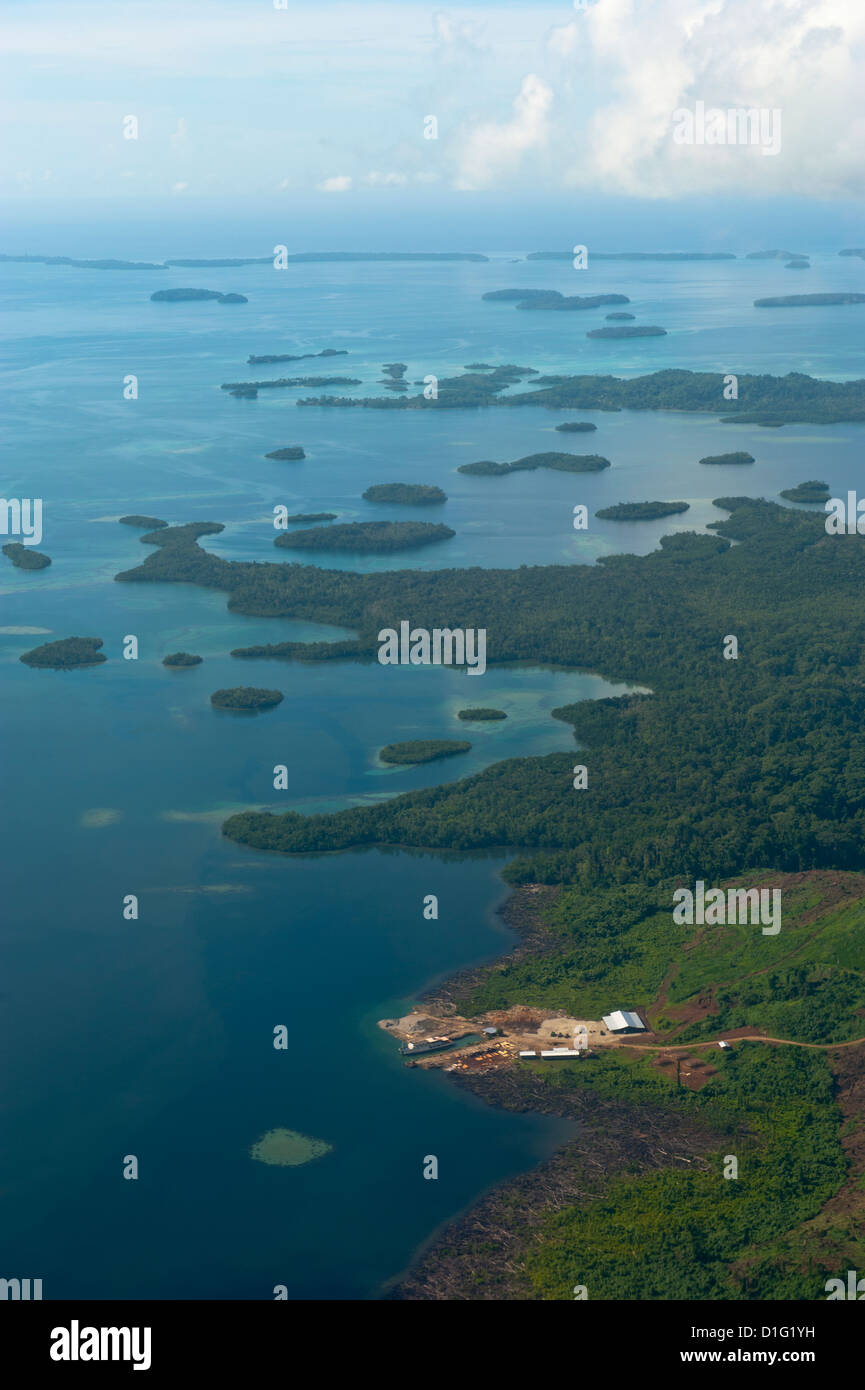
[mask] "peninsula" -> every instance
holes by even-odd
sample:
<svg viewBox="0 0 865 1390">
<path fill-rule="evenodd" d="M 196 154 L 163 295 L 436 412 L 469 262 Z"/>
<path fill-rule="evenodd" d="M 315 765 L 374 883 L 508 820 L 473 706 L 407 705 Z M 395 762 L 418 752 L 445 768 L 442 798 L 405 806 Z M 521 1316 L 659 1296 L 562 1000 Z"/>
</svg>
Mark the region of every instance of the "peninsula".
<svg viewBox="0 0 865 1390">
<path fill-rule="evenodd" d="M 798 503 L 824 504 L 831 496 L 828 484 L 820 480 L 809 480 L 790 488 L 781 490 L 780 495 L 790 501 Z"/>
</svg>

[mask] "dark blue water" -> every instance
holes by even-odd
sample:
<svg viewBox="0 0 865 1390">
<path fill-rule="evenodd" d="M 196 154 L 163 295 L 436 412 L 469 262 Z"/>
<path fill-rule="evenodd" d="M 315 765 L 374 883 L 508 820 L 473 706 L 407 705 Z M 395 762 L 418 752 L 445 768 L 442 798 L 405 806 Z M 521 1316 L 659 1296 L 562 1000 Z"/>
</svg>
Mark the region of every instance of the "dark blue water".
<svg viewBox="0 0 865 1390">
<path fill-rule="evenodd" d="M 806 288 L 774 262 L 667 266 L 601 265 L 587 274 L 502 259 L 490 265 L 298 267 L 124 274 L 4 265 L 4 496 L 43 497 L 49 571 L 0 573 L 0 701 L 3 735 L 3 1025 L 15 1063 L 4 1078 L 0 1222 L 5 1273 L 45 1279 L 45 1296 L 269 1298 L 278 1283 L 293 1297 L 372 1297 L 432 1231 L 492 1184 L 549 1154 L 568 1129 L 541 1117 L 504 1115 L 465 1097 L 442 1076 L 405 1069 L 376 1020 L 406 1006 L 431 979 L 506 950 L 513 940 L 495 915 L 503 859 L 381 853 L 284 859 L 241 849 L 220 836 L 221 820 L 243 806 L 318 810 L 354 804 L 470 774 L 500 758 L 573 748 L 568 728 L 549 717 L 555 706 L 621 689 L 586 673 L 495 668 L 479 679 L 443 669 L 241 664 L 226 654 L 239 644 L 339 635 L 316 625 L 228 614 L 225 595 L 182 586 L 116 585 L 112 578 L 147 552 L 117 517 L 135 509 L 176 521 L 214 519 L 228 528 L 206 545 L 229 558 L 285 559 L 273 546 L 272 507 L 338 511 L 343 520 L 433 513 L 371 506 L 360 495 L 371 482 L 411 480 L 442 485 L 450 501 L 435 513 L 458 533 L 444 545 L 394 558 L 317 556 L 318 563 L 364 569 L 590 561 L 617 548 L 649 552 L 665 532 L 702 526 L 719 516 L 711 497 L 741 490 L 772 497 L 795 481 L 823 476 L 840 492 L 861 477 L 861 426 L 754 430 L 673 414 L 583 414 L 600 426 L 588 443 L 563 442 L 552 426 L 572 414 L 525 409 L 407 414 L 294 408 L 300 389 L 237 402 L 218 389 L 224 379 L 346 372 L 373 391 L 383 362 L 407 361 L 409 379 L 450 374 L 471 361 L 514 362 L 547 370 L 642 372 L 665 366 L 851 376 L 860 370 L 861 310 L 754 311 L 755 296 Z M 667 339 L 602 344 L 584 337 L 601 314 L 529 314 L 478 297 L 509 284 L 627 292 L 640 319 L 670 328 Z M 614 466 L 600 475 L 522 474 L 491 480 L 457 474 L 459 463 L 559 447 L 604 453 Z M 110 661 L 100 669 L 63 673 L 25 669 L 17 656 L 49 636 L 100 635 Z M 689 500 L 685 516 L 628 527 L 593 520 L 588 534 L 572 531 L 572 507 L 653 497 Z M 326 1139 L 333 1151 L 302 1169 L 267 1167 L 248 1157 L 251 1143 L 281 1126 Z M 376 750 L 397 738 L 468 736 L 471 753 L 427 768 L 384 768 Z M 250 719 L 217 714 L 208 703 L 214 688 L 241 683 L 273 684 L 286 694 L 278 709 Z M 168 282 L 248 293 L 248 306 L 151 305 L 148 294 Z M 823 256 L 808 274 L 808 289 L 861 287 L 862 263 Z M 350 357 L 248 369 L 248 353 L 313 351 L 347 346 Z M 504 707 L 507 722 L 465 729 L 455 712 L 469 702 Z M 750 469 L 699 468 L 700 456 L 745 447 L 758 459 Z M 178 648 L 204 655 L 201 668 L 172 673 L 160 658 Z M 307 448 L 302 464 L 274 464 L 262 455 L 292 442 Z M 122 899 L 133 892 L 141 901 L 138 921 L 123 920 Z M 440 896 L 439 921 L 422 919 L 426 893 Z M 139 637 L 139 661 L 121 660 L 125 635 Z M 122 400 L 125 374 L 139 376 L 139 400 Z M 273 791 L 274 765 L 289 767 L 289 790 Z M 439 1181 L 422 1179 L 425 1155 L 439 1157 Z M 139 1158 L 138 1182 L 121 1178 L 127 1154 Z M 276 1026 L 288 1028 L 289 1050 L 273 1050 Z"/>
</svg>

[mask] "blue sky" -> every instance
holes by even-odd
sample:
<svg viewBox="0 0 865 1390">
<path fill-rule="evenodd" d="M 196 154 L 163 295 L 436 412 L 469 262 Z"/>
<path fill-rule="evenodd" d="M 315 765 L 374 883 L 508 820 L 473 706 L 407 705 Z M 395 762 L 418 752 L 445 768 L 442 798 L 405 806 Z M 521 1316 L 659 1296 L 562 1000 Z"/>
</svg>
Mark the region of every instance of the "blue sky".
<svg viewBox="0 0 865 1390">
<path fill-rule="evenodd" d="M 116 0 L 3 1 L 1 186 L 11 226 L 98 216 L 186 221 L 196 216 L 239 218 L 257 208 L 307 227 L 347 228 L 393 224 L 395 217 L 418 227 L 514 217 L 516 231 L 529 204 L 552 218 L 639 206 L 661 228 L 682 203 L 716 207 L 834 205 L 843 223 L 855 225 L 863 193 L 865 7 L 860 0 L 596 0 L 592 3 L 419 4 L 406 0 L 385 3 L 263 0 L 120 3 Z M 784 136 L 776 158 L 756 148 L 677 145 L 671 137 L 672 112 L 700 101 L 711 107 L 763 107 L 781 112 Z M 423 138 L 427 116 L 437 118 L 437 140 Z M 137 139 L 124 139 L 124 118 L 137 120 Z M 523 244 L 500 226 L 501 245 Z"/>
</svg>

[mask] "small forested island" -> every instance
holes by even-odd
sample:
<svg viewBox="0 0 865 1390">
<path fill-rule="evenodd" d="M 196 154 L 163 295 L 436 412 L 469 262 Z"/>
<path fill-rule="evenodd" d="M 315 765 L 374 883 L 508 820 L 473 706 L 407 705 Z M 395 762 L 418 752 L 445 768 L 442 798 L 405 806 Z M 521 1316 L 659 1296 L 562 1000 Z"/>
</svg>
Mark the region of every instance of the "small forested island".
<svg viewBox="0 0 865 1390">
<path fill-rule="evenodd" d="M 309 377 L 287 378 L 247 382 L 223 383 L 219 389 L 236 394 L 240 392 L 246 393 L 266 389 L 276 389 L 298 387 L 317 387 L 337 385 L 346 386 L 361 385 L 361 379 L 342 376 L 331 376 L 327 377 Z"/>
<path fill-rule="evenodd" d="M 20 661 L 32 667 L 59 669 L 67 669 L 104 663 L 107 659 L 100 651 L 103 645 L 103 639 L 88 637 L 72 637 L 43 644 L 20 656 Z"/>
<path fill-rule="evenodd" d="M 811 268 L 810 261 L 803 258 L 798 258 L 790 260 L 786 263 L 785 268 L 790 269 L 802 270 Z"/>
<path fill-rule="evenodd" d="M 605 519 L 622 521 L 655 519 L 687 511 L 690 505 L 685 502 L 646 501 L 648 502 L 619 503 L 597 510 L 595 516 L 601 519 Z"/>
<path fill-rule="evenodd" d="M 2 546 L 2 551 L 11 561 L 15 567 L 26 570 L 41 570 L 51 565 L 50 557 L 18 542 L 11 542 Z"/>
<path fill-rule="evenodd" d="M 620 304 L 630 302 L 627 296 L 620 294 L 605 294 L 585 296 L 565 296 L 556 291 L 535 289 L 531 290 L 506 289 L 484 293 L 482 299 L 490 301 L 516 302 L 516 308 L 526 310 L 559 310 L 572 311 L 593 309 L 609 304 Z"/>
<path fill-rule="evenodd" d="M 307 360 L 313 358 L 327 358 L 339 355 L 348 355 L 348 350 L 337 350 L 328 348 L 316 353 L 309 353 L 296 355 L 290 354 L 280 354 L 250 355 L 247 359 L 247 365 L 273 364 L 281 362 Z"/>
<path fill-rule="evenodd" d="M 780 495 L 786 499 L 798 503 L 813 503 L 822 504 L 830 499 L 830 490 L 828 484 L 820 480 L 809 480 L 788 489 L 781 490 Z"/>
<path fill-rule="evenodd" d="M 507 719 L 507 714 L 503 711 L 490 707 L 471 707 L 458 711 L 457 716 L 461 721 L 497 721 Z"/>
<path fill-rule="evenodd" d="M 727 252 L 704 253 L 694 252 L 634 252 L 602 253 L 593 251 L 590 258 L 596 260 L 635 261 L 711 261 L 736 259 L 735 253 Z M 529 253 L 525 258 L 529 261 L 562 260 L 569 261 L 573 259 L 573 250 L 562 252 L 539 252 Z"/>
<path fill-rule="evenodd" d="M 299 446 L 285 446 L 269 453 L 264 456 L 267 459 L 271 459 L 279 461 L 296 461 L 304 459 L 306 456 L 303 447 Z"/>
<path fill-rule="evenodd" d="M 328 512 L 320 512 L 318 513 L 300 513 L 288 515 L 283 519 L 288 523 L 332 521 L 336 519 L 337 514 Z"/>
<path fill-rule="evenodd" d="M 154 530 L 167 527 L 169 523 L 162 519 L 139 514 L 130 514 L 130 515 L 119 518 L 120 523 L 130 526 L 150 530 Z"/>
<path fill-rule="evenodd" d="M 154 292 L 150 297 L 152 302 L 168 302 L 213 301 L 227 303 L 248 303 L 247 297 L 237 294 L 230 294 L 202 289 L 188 288 L 170 288 Z"/>
<path fill-rule="evenodd" d="M 324 550 L 336 550 L 363 553 L 385 553 L 418 547 L 452 538 L 456 533 L 447 525 L 410 521 L 396 522 L 378 521 L 345 523 L 314 530 L 304 530 L 279 535 L 274 543 L 277 547 L 289 549 Z"/>
<path fill-rule="evenodd" d="M 201 656 L 184 652 L 177 652 L 166 655 L 163 659 L 162 664 L 167 667 L 178 668 L 187 668 L 195 666 L 202 663 L 203 658 Z"/>
<path fill-rule="evenodd" d="M 586 336 L 595 339 L 624 339 L 654 336 L 666 336 L 667 330 L 657 326 L 636 325 L 634 326 L 624 326 L 600 328 L 587 332 Z"/>
<path fill-rule="evenodd" d="M 547 468 L 559 471 L 578 473 L 600 471 L 611 466 L 610 461 L 602 456 L 594 455 L 579 455 L 551 451 L 529 455 L 512 462 L 498 462 L 490 460 L 484 460 L 460 466 L 457 471 L 461 473 L 480 476 L 499 476 L 518 471 L 532 471 L 539 468 Z"/>
<path fill-rule="evenodd" d="M 847 305 L 865 303 L 865 294 L 857 293 L 815 293 L 813 294 L 779 296 L 767 297 L 758 299 L 753 302 L 755 307 L 797 307 Z"/>
<path fill-rule="evenodd" d="M 440 488 L 434 485 L 409 484 L 405 483 L 391 483 L 370 486 L 361 494 L 364 499 L 373 502 L 422 505 L 443 503 L 447 500 L 447 494 Z"/>
<path fill-rule="evenodd" d="M 557 432 L 572 432 L 576 433 L 583 432 L 591 432 L 597 430 L 597 426 L 594 422 L 575 421 L 573 422 L 564 422 L 554 427 Z"/>
<path fill-rule="evenodd" d="M 754 456 L 745 451 L 738 451 L 712 456 L 707 456 L 700 459 L 699 463 L 705 465 L 742 465 L 753 464 L 755 460 Z"/>
<path fill-rule="evenodd" d="M 285 699 L 283 693 L 277 690 L 251 687 L 237 687 L 217 690 L 210 697 L 211 703 L 215 708 L 234 711 L 253 711 L 275 707 Z"/>
<path fill-rule="evenodd" d="M 391 764 L 417 764 L 426 763 L 469 751 L 472 746 L 470 742 L 459 740 L 414 740 L 387 745 L 380 750 L 379 755 L 381 761 Z"/>
<path fill-rule="evenodd" d="M 800 253 L 791 253 L 788 251 L 778 249 L 747 253 L 745 259 L 760 260 L 765 260 L 774 259 L 787 261 L 791 259 L 796 260 L 805 259 L 804 255 Z"/>
<path fill-rule="evenodd" d="M 605 319 L 609 321 L 630 321 L 634 320 L 636 316 L 631 313 L 623 311 L 617 311 L 605 315 Z"/>
</svg>

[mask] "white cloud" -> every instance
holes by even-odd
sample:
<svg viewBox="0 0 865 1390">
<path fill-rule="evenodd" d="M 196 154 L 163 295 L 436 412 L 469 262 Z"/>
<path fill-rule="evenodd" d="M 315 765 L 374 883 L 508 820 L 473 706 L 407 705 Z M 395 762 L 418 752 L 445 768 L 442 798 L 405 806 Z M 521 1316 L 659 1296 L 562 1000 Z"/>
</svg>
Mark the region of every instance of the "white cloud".
<svg viewBox="0 0 865 1390">
<path fill-rule="evenodd" d="M 370 187 L 391 187 L 404 185 L 408 180 L 405 174 L 394 172 L 383 173 L 378 171 L 373 171 L 365 176 L 363 182 Z"/>
<path fill-rule="evenodd" d="M 505 123 L 486 122 L 479 125 L 469 134 L 461 159 L 455 187 L 466 190 L 488 187 L 502 176 L 511 174 L 518 170 L 526 153 L 545 145 L 549 132 L 549 115 L 553 102 L 553 90 L 536 75 L 530 74 L 523 79 L 519 93 L 513 104 L 514 117 Z"/>
<path fill-rule="evenodd" d="M 172 193 L 180 194 L 188 190 L 189 186 L 187 182 L 180 181 L 173 184 L 171 189 Z"/>
<path fill-rule="evenodd" d="M 353 181 L 351 176 L 341 175 L 327 178 L 315 185 L 318 191 L 329 193 L 340 193 L 349 191 L 352 187 Z"/>
</svg>

